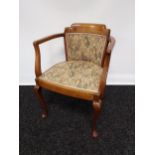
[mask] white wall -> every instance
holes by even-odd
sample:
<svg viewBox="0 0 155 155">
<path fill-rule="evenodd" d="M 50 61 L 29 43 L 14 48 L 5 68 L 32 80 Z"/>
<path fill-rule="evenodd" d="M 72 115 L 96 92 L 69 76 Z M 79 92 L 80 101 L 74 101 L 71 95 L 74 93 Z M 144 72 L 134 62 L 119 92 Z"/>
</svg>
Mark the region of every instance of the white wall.
<svg viewBox="0 0 155 155">
<path fill-rule="evenodd" d="M 102 23 L 107 25 L 111 30 L 111 34 L 116 38 L 116 44 L 112 55 L 107 84 L 134 84 L 134 66 L 135 62 L 134 53 L 134 0 L 20 0 L 20 48 L 19 46 L 20 54 L 20 69 L 19 67 L 20 72 L 19 83 L 22 85 L 30 84 L 34 84 L 34 51 L 32 43 L 36 39 L 55 33 L 63 32 L 65 26 L 69 26 L 75 22 L 98 23 Z M 42 51 L 42 68 L 43 70 L 47 68 L 57 62 L 65 60 L 64 52 L 63 47 L 63 39 L 58 39 L 49 42 L 41 47 Z"/>
</svg>

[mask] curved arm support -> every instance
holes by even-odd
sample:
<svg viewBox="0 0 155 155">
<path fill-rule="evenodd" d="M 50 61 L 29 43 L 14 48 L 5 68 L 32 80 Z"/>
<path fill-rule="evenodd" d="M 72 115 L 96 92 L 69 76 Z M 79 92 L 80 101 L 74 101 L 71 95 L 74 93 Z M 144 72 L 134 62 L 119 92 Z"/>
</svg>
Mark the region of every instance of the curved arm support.
<svg viewBox="0 0 155 155">
<path fill-rule="evenodd" d="M 54 39 L 60 37 L 64 37 L 64 33 L 58 33 L 60 34 L 51 35 L 35 41 L 34 40 L 33 44 L 35 51 L 35 71 L 36 77 L 40 76 L 42 74 L 41 67 L 41 57 L 39 45 L 52 39 Z"/>
<path fill-rule="evenodd" d="M 115 43 L 115 38 L 111 36 L 110 37 L 110 38 L 107 49 L 107 53 L 109 53 L 109 55 L 114 47 Z"/>
<path fill-rule="evenodd" d="M 107 76 L 109 67 L 110 58 L 110 54 L 106 54 L 106 57 L 104 62 L 103 69 L 100 79 L 100 86 L 99 87 L 100 97 L 102 97 L 104 93 L 104 88 L 105 90 Z"/>
<path fill-rule="evenodd" d="M 107 52 L 105 56 L 103 67 L 103 71 L 100 78 L 100 84 L 99 88 L 100 96 L 101 98 L 103 96 L 106 84 L 106 81 L 109 67 L 110 59 L 111 55 L 111 52 L 115 44 L 115 38 L 111 36 L 110 39 L 107 49 Z"/>
</svg>

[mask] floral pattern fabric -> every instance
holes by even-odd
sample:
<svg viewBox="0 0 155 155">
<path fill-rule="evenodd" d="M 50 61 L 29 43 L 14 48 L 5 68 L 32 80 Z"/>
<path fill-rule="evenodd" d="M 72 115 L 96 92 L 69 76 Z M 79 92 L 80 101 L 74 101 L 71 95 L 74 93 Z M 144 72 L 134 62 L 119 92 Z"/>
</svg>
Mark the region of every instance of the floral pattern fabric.
<svg viewBox="0 0 155 155">
<path fill-rule="evenodd" d="M 66 36 L 66 42 L 67 50 L 68 60 L 83 60 L 92 62 L 100 66 L 101 66 L 102 56 L 103 58 L 104 51 L 106 44 L 106 36 L 94 34 L 82 33 L 67 33 Z"/>
<path fill-rule="evenodd" d="M 55 65 L 48 70 L 43 73 L 39 78 L 40 78 L 43 80 L 49 81 L 49 82 L 58 84 L 62 85 L 76 88 L 80 89 L 84 89 L 95 92 L 98 92 L 100 78 L 102 71 L 103 68 L 91 62 L 83 61 L 69 61 L 65 62 L 62 62 Z"/>
</svg>

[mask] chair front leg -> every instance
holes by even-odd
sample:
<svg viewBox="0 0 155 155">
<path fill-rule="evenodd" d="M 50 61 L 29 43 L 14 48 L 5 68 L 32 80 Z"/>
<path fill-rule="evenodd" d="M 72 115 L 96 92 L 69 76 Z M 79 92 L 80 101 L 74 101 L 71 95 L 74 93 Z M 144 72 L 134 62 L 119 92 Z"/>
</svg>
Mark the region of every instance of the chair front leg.
<svg viewBox="0 0 155 155">
<path fill-rule="evenodd" d="M 47 105 L 44 99 L 41 91 L 43 90 L 41 90 L 42 88 L 37 85 L 35 87 L 34 85 L 34 90 L 39 100 L 42 111 L 42 118 L 46 118 L 48 115 Z"/>
<path fill-rule="evenodd" d="M 92 106 L 93 104 L 93 111 L 94 109 L 93 117 L 92 130 L 92 136 L 93 138 L 97 138 L 98 137 L 98 133 L 96 129 L 97 121 L 98 118 L 100 114 L 101 110 L 101 102 L 102 102 L 99 98 L 98 100 L 94 100 Z"/>
</svg>

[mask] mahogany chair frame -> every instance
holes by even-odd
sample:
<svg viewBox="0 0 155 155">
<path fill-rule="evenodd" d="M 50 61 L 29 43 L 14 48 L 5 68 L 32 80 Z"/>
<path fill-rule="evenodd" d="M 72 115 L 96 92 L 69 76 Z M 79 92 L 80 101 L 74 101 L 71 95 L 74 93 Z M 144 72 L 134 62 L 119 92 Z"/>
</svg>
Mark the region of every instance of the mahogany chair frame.
<svg viewBox="0 0 155 155">
<path fill-rule="evenodd" d="M 40 101 L 40 105 L 42 110 L 42 118 L 46 118 L 48 114 L 47 105 L 43 97 L 41 90 L 42 88 L 62 94 L 78 98 L 92 101 L 92 106 L 94 110 L 93 116 L 92 129 L 92 135 L 94 138 L 98 136 L 97 130 L 96 129 L 97 121 L 101 111 L 102 100 L 105 90 L 107 76 L 111 54 L 112 49 L 115 43 L 115 39 L 114 38 L 110 36 L 110 30 L 105 27 L 107 26 L 100 24 L 90 24 L 76 23 L 71 25 L 71 27 L 66 27 L 64 33 L 62 33 L 51 35 L 35 41 L 33 43 L 35 51 L 35 71 L 36 79 L 35 77 L 36 85 L 35 87 L 34 85 L 34 90 Z M 59 86 L 48 82 L 43 82 L 37 79 L 41 74 L 42 76 L 41 63 L 41 58 L 40 49 L 39 45 L 44 43 L 50 40 L 62 37 L 64 38 L 65 50 L 66 61 L 68 61 L 66 44 L 66 40 L 65 36 L 67 32 L 68 33 L 70 32 L 80 32 L 96 34 L 102 35 L 106 35 L 107 39 L 106 46 L 103 58 L 102 57 L 102 62 L 101 67 L 103 67 L 102 76 L 101 74 L 99 89 L 98 93 L 95 94 L 84 90 L 75 89 L 70 87 Z"/>
</svg>

